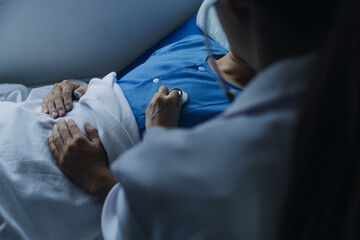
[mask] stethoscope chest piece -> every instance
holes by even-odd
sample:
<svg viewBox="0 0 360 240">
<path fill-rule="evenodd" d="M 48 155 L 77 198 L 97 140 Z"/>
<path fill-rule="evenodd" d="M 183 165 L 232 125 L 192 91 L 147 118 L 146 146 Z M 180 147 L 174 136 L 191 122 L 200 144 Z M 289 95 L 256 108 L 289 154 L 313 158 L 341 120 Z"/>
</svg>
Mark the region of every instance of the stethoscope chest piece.
<svg viewBox="0 0 360 240">
<path fill-rule="evenodd" d="M 184 91 L 178 88 L 175 88 L 170 91 L 177 90 L 179 94 L 179 98 L 181 106 L 185 105 L 188 101 L 189 97 L 187 93 Z"/>
</svg>

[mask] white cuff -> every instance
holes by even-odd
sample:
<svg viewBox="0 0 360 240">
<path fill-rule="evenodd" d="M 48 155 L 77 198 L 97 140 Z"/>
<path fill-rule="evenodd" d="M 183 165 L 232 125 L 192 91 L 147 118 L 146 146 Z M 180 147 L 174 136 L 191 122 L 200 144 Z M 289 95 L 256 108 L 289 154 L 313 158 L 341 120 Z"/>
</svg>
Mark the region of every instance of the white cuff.
<svg viewBox="0 0 360 240">
<path fill-rule="evenodd" d="M 111 240 L 116 239 L 117 231 L 115 231 L 119 226 L 117 213 L 116 209 L 117 201 L 121 187 L 120 183 L 117 183 L 111 190 L 108 195 L 106 199 L 103 207 L 101 220 L 101 224 L 103 235 L 105 240 Z"/>
</svg>

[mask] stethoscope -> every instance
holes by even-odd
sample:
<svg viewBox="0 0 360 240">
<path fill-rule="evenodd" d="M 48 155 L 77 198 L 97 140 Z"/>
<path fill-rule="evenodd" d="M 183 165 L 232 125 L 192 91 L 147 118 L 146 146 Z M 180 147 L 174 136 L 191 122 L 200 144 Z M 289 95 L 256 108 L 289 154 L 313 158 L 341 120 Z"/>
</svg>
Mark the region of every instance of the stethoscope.
<svg viewBox="0 0 360 240">
<path fill-rule="evenodd" d="M 179 95 L 179 101 L 181 106 L 185 105 L 188 101 L 189 97 L 187 93 L 179 88 L 175 88 L 170 91 L 173 91 L 175 90 L 178 91 Z"/>
<path fill-rule="evenodd" d="M 235 90 L 231 89 L 228 87 L 226 82 L 221 75 L 221 74 L 218 68 L 211 50 L 210 42 L 209 37 L 207 34 L 208 30 L 208 24 L 207 17 L 209 14 L 210 8 L 220 1 L 221 0 L 211 0 L 208 2 L 210 2 L 208 6 L 206 7 L 204 17 L 205 15 L 204 28 L 204 33 L 203 33 L 205 36 L 204 40 L 206 48 L 208 52 L 210 61 L 213 67 L 215 73 L 217 77 L 217 80 L 220 86 L 224 91 L 230 103 L 234 100 L 237 94 Z"/>
<path fill-rule="evenodd" d="M 230 103 L 234 100 L 237 94 L 235 90 L 231 89 L 228 87 L 226 82 L 221 75 L 221 74 L 218 68 L 211 50 L 210 42 L 209 37 L 207 34 L 208 30 L 208 24 L 207 17 L 209 13 L 211 7 L 213 6 L 221 0 L 209 0 L 210 4 L 206 7 L 204 17 L 205 15 L 204 28 L 204 33 L 203 33 L 205 37 L 204 40 L 207 51 L 209 56 L 210 62 L 213 67 L 215 74 L 217 78 L 217 81 L 225 93 Z M 171 89 L 173 90 L 178 90 L 179 92 L 179 97 L 180 103 L 182 106 L 187 103 L 187 102 L 189 98 L 188 94 L 184 91 L 178 88 Z"/>
</svg>

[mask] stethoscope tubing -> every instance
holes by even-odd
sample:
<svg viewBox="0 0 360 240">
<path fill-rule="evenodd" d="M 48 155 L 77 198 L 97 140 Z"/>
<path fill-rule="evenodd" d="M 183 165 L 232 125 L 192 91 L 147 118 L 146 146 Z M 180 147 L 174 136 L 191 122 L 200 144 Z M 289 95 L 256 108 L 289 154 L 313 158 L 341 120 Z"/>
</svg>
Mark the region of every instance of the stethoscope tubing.
<svg viewBox="0 0 360 240">
<path fill-rule="evenodd" d="M 208 24 L 207 17 L 209 13 L 211 7 L 219 1 L 215 0 L 205 8 L 205 12 L 204 17 L 205 15 L 204 24 L 204 33 L 203 33 L 205 37 L 204 39 L 205 45 L 209 55 L 210 62 L 214 70 L 215 74 L 217 77 L 217 81 L 225 93 L 230 103 L 234 100 L 237 94 L 234 90 L 228 87 L 226 82 L 221 75 L 214 58 L 211 50 L 211 46 L 210 42 L 209 37 L 207 34 L 208 30 Z"/>
</svg>

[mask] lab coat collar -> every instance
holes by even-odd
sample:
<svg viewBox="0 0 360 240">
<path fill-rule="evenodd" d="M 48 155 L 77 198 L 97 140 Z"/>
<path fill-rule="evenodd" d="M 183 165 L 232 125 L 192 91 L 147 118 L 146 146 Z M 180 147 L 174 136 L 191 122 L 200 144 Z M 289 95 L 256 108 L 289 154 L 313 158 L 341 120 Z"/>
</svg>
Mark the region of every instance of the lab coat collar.
<svg viewBox="0 0 360 240">
<path fill-rule="evenodd" d="M 298 98 L 301 93 L 306 87 L 311 78 L 316 67 L 316 61 L 318 58 L 317 54 L 309 54 L 298 57 L 281 60 L 273 64 L 261 72 L 249 83 L 244 92 L 239 95 L 228 110 L 224 113 L 225 117 L 236 115 L 241 112 L 248 112 L 253 109 L 266 108 L 267 103 L 269 103 L 269 107 L 275 101 L 286 101 L 291 99 Z"/>
</svg>

